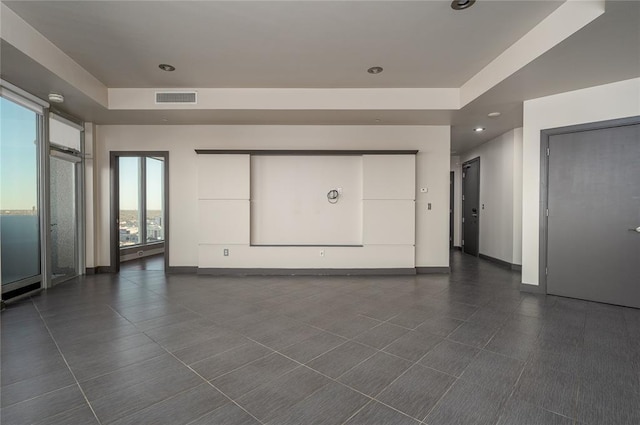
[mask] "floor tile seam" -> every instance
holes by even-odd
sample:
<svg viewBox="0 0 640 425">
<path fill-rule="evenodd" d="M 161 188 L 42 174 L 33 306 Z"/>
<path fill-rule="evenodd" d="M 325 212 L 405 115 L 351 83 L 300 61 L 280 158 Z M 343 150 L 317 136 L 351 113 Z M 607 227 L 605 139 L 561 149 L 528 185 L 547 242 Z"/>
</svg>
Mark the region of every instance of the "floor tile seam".
<svg viewBox="0 0 640 425">
<path fill-rule="evenodd" d="M 32 401 L 38 398 L 49 395 L 57 391 L 70 388 L 75 386 L 77 384 L 73 383 L 68 385 L 54 389 L 32 397 L 22 400 L 18 402 L 15 402 L 1 408 L 0 407 L 0 411 L 3 411 L 7 409 L 18 405 L 27 402 Z"/>
<path fill-rule="evenodd" d="M 80 361 L 73 361 L 69 363 L 69 365 L 73 364 L 75 367 L 84 365 L 91 362 L 91 361 L 103 359 L 111 359 L 114 355 L 118 355 L 126 351 L 138 349 L 142 348 L 146 346 L 155 346 L 159 345 L 154 341 L 153 340 L 137 346 L 122 350 L 110 353 L 105 354 L 100 357 L 96 359 L 87 359 Z M 119 367 L 115 370 L 132 365 L 138 362 L 134 362 L 132 363 L 126 364 Z M 83 379 L 82 382 L 83 382 L 94 378 Z M 155 358 L 161 355 L 157 355 L 150 358 Z M 96 376 L 101 376 L 101 374 Z"/>
<path fill-rule="evenodd" d="M 446 390 L 438 399 L 429 410 L 423 418 L 419 419 L 420 422 L 426 424 L 426 421 L 428 417 L 438 406 L 445 397 L 447 395 L 460 379 L 461 378 L 455 378 L 454 380 L 449 386 Z"/>
<path fill-rule="evenodd" d="M 180 361 L 184 365 L 186 365 L 189 369 L 194 370 L 188 364 L 180 359 L 171 351 L 160 342 L 155 339 L 151 336 L 147 334 L 143 331 L 140 331 L 149 338 L 164 351 Z M 229 349 L 214 355 L 198 361 L 198 362 L 193 363 L 193 365 L 220 355 L 248 344 L 248 342 L 246 343 Z M 250 363 L 252 363 L 255 361 L 263 359 L 275 353 L 275 351 L 269 348 L 272 352 L 265 355 L 259 358 L 248 363 L 246 363 L 230 371 L 224 374 L 230 373 L 245 366 Z M 188 346 L 178 348 L 178 350 L 190 347 Z M 161 357 L 164 354 L 161 354 L 153 358 Z M 206 382 L 210 382 L 204 378 Z M 196 375 L 201 376 L 200 373 Z M 127 365 L 126 367 L 132 365 Z"/>
<path fill-rule="evenodd" d="M 90 378 L 79 381 L 81 385 L 95 379 L 98 379 L 113 373 L 118 372 L 128 367 L 145 365 L 145 363 L 153 361 L 165 355 L 165 352 L 157 356 L 137 362 L 124 366 L 118 368 L 95 376 Z M 155 345 L 160 345 L 158 344 L 154 341 Z"/>
<path fill-rule="evenodd" d="M 506 405 L 511 398 L 512 398 L 516 391 L 521 378 L 524 373 L 526 367 L 526 363 L 524 363 L 523 367 L 518 376 L 508 396 L 504 398 L 501 402 L 496 419 L 496 423 L 498 423 L 503 415 L 505 410 Z M 540 406 L 535 405 L 539 408 Z"/>
<path fill-rule="evenodd" d="M 249 412 L 241 406 L 225 393 L 218 388 L 191 367 L 184 362 L 169 351 L 161 344 L 160 344 L 151 337 L 146 335 L 153 340 L 166 352 L 203 381 L 200 385 L 205 383 L 213 388 L 219 392 L 225 397 L 244 411 L 256 420 L 260 424 L 264 425 L 262 421 L 255 417 Z M 168 397 L 153 404 L 156 404 L 169 399 L 173 397 Z M 198 385 L 189 388 L 190 390 L 198 386 Z"/>
<path fill-rule="evenodd" d="M 418 418 L 414 418 L 399 410 L 394 407 L 387 404 L 382 401 L 377 399 L 354 388 L 344 383 L 337 380 L 337 378 L 333 378 L 315 369 L 292 358 L 290 358 L 284 354 L 277 351 L 275 352 L 293 361 L 306 368 L 328 379 L 333 382 L 346 387 L 353 391 L 358 393 L 365 397 L 375 401 L 384 405 L 387 407 L 413 419 L 420 421 Z M 338 378 L 353 369 L 356 365 L 345 372 L 338 377 Z M 383 391 L 387 389 L 387 386 L 376 395 L 380 395 Z M 373 356 L 373 355 L 362 361 L 364 362 L 369 358 Z M 256 341 L 253 341 L 259 344 L 264 345 Z M 405 371 L 403 374 L 407 372 Z M 410 368 L 406 369 L 409 370 Z"/>
<path fill-rule="evenodd" d="M 88 398 L 80 384 L 80 383 L 75 374 L 71 368 L 60 348 L 51 331 L 42 317 L 40 316 L 51 338 L 74 380 L 76 385 L 85 401 L 93 414 L 98 424 L 100 425 L 102 424 Z M 39 314 L 40 314 L 39 310 L 34 302 L 34 307 Z M 64 411 L 72 410 L 73 409 L 68 409 Z"/>
<path fill-rule="evenodd" d="M 344 425 L 346 424 L 353 418 L 368 406 L 373 403 L 375 402 L 373 401 L 375 400 L 371 399 L 361 407 L 358 409 L 344 421 L 340 423 L 342 424 L 339 425 Z"/>
<path fill-rule="evenodd" d="M 283 356 L 281 354 L 276 352 L 271 349 L 272 352 L 264 356 L 244 364 L 236 368 L 207 380 L 207 381 L 212 382 L 218 379 L 226 376 L 237 371 L 260 361 L 265 360 L 270 357 L 277 355 Z M 285 374 L 291 371 L 293 369 L 290 369 L 280 374 L 273 379 L 276 379 Z"/>
<path fill-rule="evenodd" d="M 208 384 L 209 383 L 205 381 L 194 385 L 184 389 L 170 396 L 163 398 L 152 403 L 140 409 L 133 408 L 126 411 L 123 415 L 113 419 L 105 423 L 105 425 L 116 422 L 121 421 L 129 417 L 137 414 L 145 410 L 150 409 L 157 405 L 175 398 L 200 386 Z M 204 414 L 209 414 L 212 410 L 210 410 Z"/>
</svg>

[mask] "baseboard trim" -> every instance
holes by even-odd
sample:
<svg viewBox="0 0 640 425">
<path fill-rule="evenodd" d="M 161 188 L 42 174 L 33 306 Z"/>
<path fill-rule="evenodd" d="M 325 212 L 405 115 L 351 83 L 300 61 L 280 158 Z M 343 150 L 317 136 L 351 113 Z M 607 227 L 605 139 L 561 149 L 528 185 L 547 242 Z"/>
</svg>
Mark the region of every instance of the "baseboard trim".
<svg viewBox="0 0 640 425">
<path fill-rule="evenodd" d="M 167 269 L 167 274 L 194 274 L 198 273 L 198 267 L 196 266 L 169 266 Z"/>
<path fill-rule="evenodd" d="M 546 291 L 540 285 L 536 285 L 520 283 L 519 288 L 521 292 L 524 292 L 538 294 L 546 294 Z"/>
<path fill-rule="evenodd" d="M 96 273 L 96 268 L 94 267 L 87 267 L 85 270 L 85 275 L 95 275 Z"/>
<path fill-rule="evenodd" d="M 449 274 L 450 272 L 450 267 L 416 267 L 416 273 L 419 274 Z"/>
<path fill-rule="evenodd" d="M 502 266 L 511 270 L 517 271 L 521 271 L 521 265 L 513 264 L 503 260 L 493 257 L 480 253 L 479 258 L 489 261 Z"/>
<path fill-rule="evenodd" d="M 97 274 L 104 274 L 115 273 L 115 268 L 111 266 L 97 266 L 99 267 L 95 267 L 95 269 L 94 273 Z"/>
<path fill-rule="evenodd" d="M 397 268 L 361 269 L 313 269 L 315 268 L 306 269 L 269 268 L 197 268 L 197 274 L 204 275 L 233 276 L 378 276 L 383 275 L 387 276 L 402 275 L 416 275 L 416 268 Z"/>
<path fill-rule="evenodd" d="M 453 250 L 462 251 L 462 247 L 460 246 L 455 246 L 454 245 Z"/>
</svg>

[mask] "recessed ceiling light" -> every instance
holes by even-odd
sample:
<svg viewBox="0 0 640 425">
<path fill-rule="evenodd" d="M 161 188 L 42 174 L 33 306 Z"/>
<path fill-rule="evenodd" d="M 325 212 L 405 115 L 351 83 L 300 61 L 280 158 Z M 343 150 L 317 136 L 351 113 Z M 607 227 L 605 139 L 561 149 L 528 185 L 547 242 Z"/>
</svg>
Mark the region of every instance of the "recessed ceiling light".
<svg viewBox="0 0 640 425">
<path fill-rule="evenodd" d="M 493 118 L 497 117 L 501 115 L 501 112 L 492 112 L 488 114 L 488 117 Z"/>
<path fill-rule="evenodd" d="M 175 71 L 176 68 L 174 66 L 167 64 L 160 64 L 159 67 L 161 70 L 169 72 Z"/>
<path fill-rule="evenodd" d="M 475 132 L 482 132 L 486 129 L 483 127 L 477 127 L 472 130 Z"/>
<path fill-rule="evenodd" d="M 64 97 L 62 94 L 56 93 L 50 93 L 48 96 L 49 101 L 55 103 L 63 103 L 64 101 Z"/>
<path fill-rule="evenodd" d="M 383 70 L 383 68 L 379 66 L 375 66 L 368 69 L 367 72 L 371 74 L 378 74 L 382 72 Z"/>
<path fill-rule="evenodd" d="M 472 6 L 475 2 L 475 0 L 453 0 L 451 4 L 451 8 L 455 10 L 463 10 L 468 8 Z"/>
</svg>

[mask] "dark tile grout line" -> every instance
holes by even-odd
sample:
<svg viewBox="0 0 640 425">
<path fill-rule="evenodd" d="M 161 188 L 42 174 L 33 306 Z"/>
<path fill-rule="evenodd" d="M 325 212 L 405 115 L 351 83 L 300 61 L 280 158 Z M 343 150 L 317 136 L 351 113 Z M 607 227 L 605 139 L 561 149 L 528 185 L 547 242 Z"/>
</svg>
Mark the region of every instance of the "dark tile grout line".
<svg viewBox="0 0 640 425">
<path fill-rule="evenodd" d="M 65 356 L 59 346 L 46 322 L 42 316 L 36 304 L 31 301 L 39 315 L 49 335 L 56 347 L 59 353 L 72 376 L 74 380 L 76 385 L 81 393 L 84 399 L 94 416 L 98 424 L 101 425 L 102 423 L 98 417 L 93 407 L 89 401 L 77 378 L 75 374 L 71 368 Z M 67 412 L 73 409 L 68 409 L 64 411 Z"/>
</svg>

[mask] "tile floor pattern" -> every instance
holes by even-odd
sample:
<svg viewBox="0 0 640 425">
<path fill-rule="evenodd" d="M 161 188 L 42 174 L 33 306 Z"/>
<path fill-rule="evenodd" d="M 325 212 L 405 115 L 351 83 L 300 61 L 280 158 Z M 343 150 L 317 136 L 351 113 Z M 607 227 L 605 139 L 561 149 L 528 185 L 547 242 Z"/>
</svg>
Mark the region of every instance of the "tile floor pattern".
<svg viewBox="0 0 640 425">
<path fill-rule="evenodd" d="M 519 293 L 519 274 L 456 252 L 452 258 L 453 272 L 449 275 L 426 275 L 403 277 L 212 277 L 189 275 L 165 275 L 160 271 L 125 266 L 120 275 L 102 275 L 80 278 L 15 304 L 2 313 L 2 354 L 1 423 L 7 425 L 34 424 L 238 425 L 242 424 L 449 425 L 493 424 L 506 425 L 589 425 L 640 424 L 640 310 L 554 297 Z"/>
</svg>

